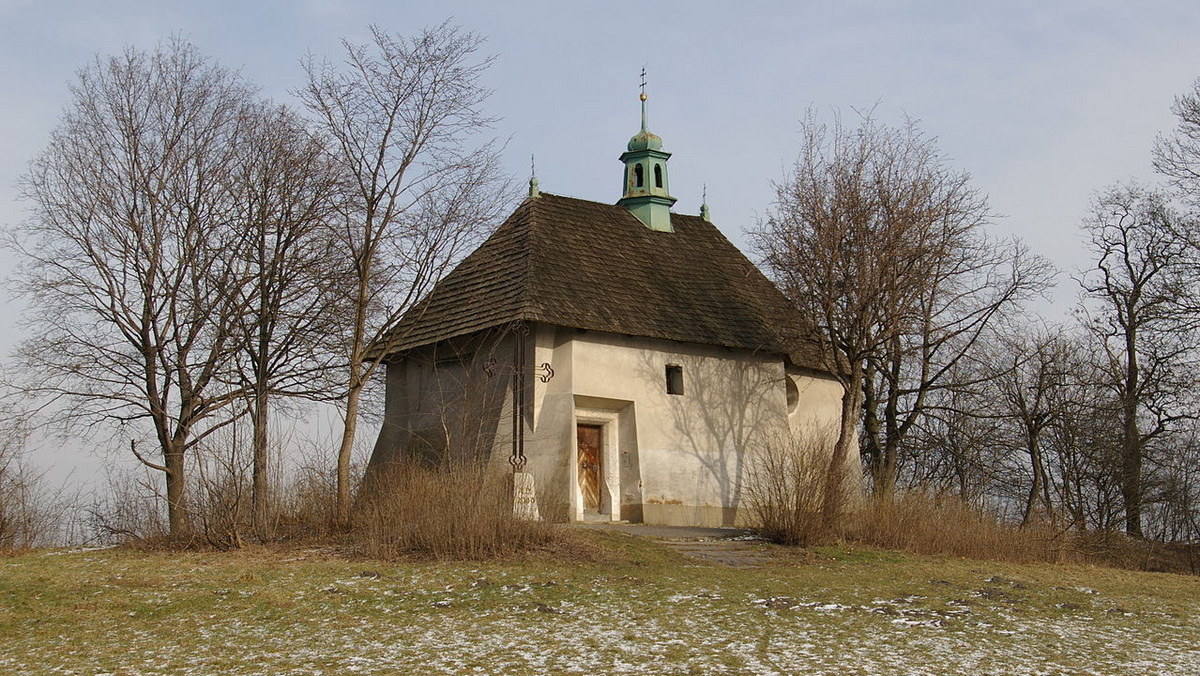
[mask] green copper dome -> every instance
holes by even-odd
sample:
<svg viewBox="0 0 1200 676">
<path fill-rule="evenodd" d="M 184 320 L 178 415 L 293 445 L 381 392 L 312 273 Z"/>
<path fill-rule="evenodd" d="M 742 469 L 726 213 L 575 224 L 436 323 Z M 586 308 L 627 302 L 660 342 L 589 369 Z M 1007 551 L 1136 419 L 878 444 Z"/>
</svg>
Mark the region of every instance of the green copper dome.
<svg viewBox="0 0 1200 676">
<path fill-rule="evenodd" d="M 662 141 L 660 137 L 643 128 L 640 132 L 632 137 L 627 145 L 627 151 L 661 150 L 662 146 Z"/>
</svg>

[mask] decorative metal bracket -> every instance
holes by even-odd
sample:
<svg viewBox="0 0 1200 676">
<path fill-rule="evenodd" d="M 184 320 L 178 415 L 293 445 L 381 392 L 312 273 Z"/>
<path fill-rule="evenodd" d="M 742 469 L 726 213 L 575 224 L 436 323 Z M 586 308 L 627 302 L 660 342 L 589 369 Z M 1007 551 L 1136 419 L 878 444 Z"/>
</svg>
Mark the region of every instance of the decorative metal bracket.
<svg viewBox="0 0 1200 676">
<path fill-rule="evenodd" d="M 541 365 L 537 370 L 541 373 L 537 374 L 539 379 L 542 383 L 548 383 L 553 378 L 555 373 L 550 363 L 546 362 Z"/>
<path fill-rule="evenodd" d="M 483 364 L 482 368 L 486 375 L 490 378 L 494 376 L 497 368 L 497 361 L 494 356 L 487 359 Z"/>
</svg>

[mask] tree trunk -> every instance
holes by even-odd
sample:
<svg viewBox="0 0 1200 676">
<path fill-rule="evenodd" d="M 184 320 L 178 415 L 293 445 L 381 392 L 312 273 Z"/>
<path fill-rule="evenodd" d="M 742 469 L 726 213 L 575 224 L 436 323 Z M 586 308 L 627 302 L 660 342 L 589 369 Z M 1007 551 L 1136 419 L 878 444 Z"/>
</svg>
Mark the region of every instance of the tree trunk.
<svg viewBox="0 0 1200 676">
<path fill-rule="evenodd" d="M 1123 448 L 1121 492 L 1124 506 L 1126 525 L 1126 534 L 1139 538 L 1143 535 L 1141 513 L 1142 488 L 1141 484 L 1142 464 L 1142 454 L 1136 415 L 1136 406 L 1126 404 Z"/>
<path fill-rule="evenodd" d="M 345 528 L 349 526 L 351 501 L 350 490 L 350 463 L 355 440 L 357 424 L 359 403 L 362 384 L 356 383 L 350 387 L 347 395 L 343 435 L 337 458 L 337 477 L 335 522 L 338 527 Z"/>
<path fill-rule="evenodd" d="M 269 399 L 266 384 L 261 377 L 255 387 L 255 396 L 251 418 L 253 429 L 252 507 L 252 521 L 255 534 L 260 541 L 268 541 L 272 535 L 271 518 L 271 506 L 268 467 L 268 411 Z"/>
<path fill-rule="evenodd" d="M 1046 481 L 1044 465 L 1042 459 L 1039 441 L 1034 433 L 1030 433 L 1027 443 L 1031 461 L 1032 481 L 1026 502 L 1021 526 L 1029 525 L 1035 513 L 1035 504 L 1039 499 L 1043 499 L 1047 513 L 1049 509 L 1049 501 L 1042 496 Z"/>
<path fill-rule="evenodd" d="M 897 339 L 892 349 L 890 364 L 891 371 L 887 380 L 888 384 L 885 402 L 884 416 L 885 436 L 882 451 L 882 460 L 879 477 L 877 478 L 879 494 L 889 499 L 893 496 L 897 479 L 899 448 L 901 435 L 899 417 L 899 393 L 901 364 Z"/>
<path fill-rule="evenodd" d="M 873 437 L 870 441 L 872 447 L 871 468 L 874 495 L 890 500 L 894 494 L 898 471 L 899 446 L 902 435 L 899 405 L 902 361 L 899 336 L 890 341 L 885 363 L 887 371 L 883 371 L 878 362 L 868 361 L 869 369 L 881 374 L 884 385 L 882 428 L 881 432 L 877 409 L 880 402 L 876 401 L 866 408 L 865 415 L 875 419 Z M 863 377 L 869 381 L 872 375 L 868 374 Z"/>
<path fill-rule="evenodd" d="M 861 408 L 862 386 L 864 374 L 861 364 L 856 363 L 851 366 L 851 373 L 847 381 L 843 383 L 844 391 L 842 401 L 839 434 L 834 447 L 827 475 L 822 507 L 823 519 L 827 531 L 832 531 L 836 526 L 842 514 L 847 490 L 846 481 L 846 464 L 855 445 L 856 431 Z"/>
<path fill-rule="evenodd" d="M 881 439 L 881 428 L 877 410 L 878 404 L 875 393 L 874 373 L 878 371 L 870 361 L 867 371 L 864 375 L 863 392 L 863 429 L 864 437 L 861 441 L 861 449 L 867 460 L 874 493 L 879 494 L 883 487 L 881 479 L 883 470 L 883 453 Z"/>
<path fill-rule="evenodd" d="M 1124 395 L 1122 399 L 1123 411 L 1122 465 L 1121 472 L 1121 489 L 1126 521 L 1126 533 L 1131 536 L 1142 537 L 1141 509 L 1142 493 L 1141 479 L 1142 469 L 1142 443 L 1137 419 L 1139 404 L 1140 375 L 1137 354 L 1137 330 L 1130 321 L 1125 336 L 1126 347 L 1126 378 Z"/>
<path fill-rule="evenodd" d="M 174 537 L 185 537 L 190 531 L 190 521 L 187 513 L 184 456 L 182 444 L 172 443 L 164 453 L 164 464 L 166 471 L 168 522 L 170 535 Z"/>
</svg>

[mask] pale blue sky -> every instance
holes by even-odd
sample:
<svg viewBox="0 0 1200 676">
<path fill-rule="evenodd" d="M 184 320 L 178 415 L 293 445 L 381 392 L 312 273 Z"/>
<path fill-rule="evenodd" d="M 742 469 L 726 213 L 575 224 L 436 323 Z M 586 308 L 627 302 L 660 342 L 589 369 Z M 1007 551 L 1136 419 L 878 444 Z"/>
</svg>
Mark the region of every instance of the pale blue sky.
<svg viewBox="0 0 1200 676">
<path fill-rule="evenodd" d="M 133 45 L 146 48 L 176 31 L 227 66 L 236 67 L 280 101 L 301 82 L 300 58 L 307 52 L 339 59 L 339 38 L 363 39 L 368 22 L 405 33 L 449 19 L 488 38 L 487 49 L 499 58 L 486 79 L 495 91 L 490 110 L 501 118 L 496 134 L 508 139 L 507 168 L 523 181 L 534 153 L 542 190 L 611 203 L 619 197 L 621 150 L 638 127 L 638 72 L 648 68 L 651 126 L 671 153 L 671 186 L 679 212 L 697 213 L 705 182 L 713 219 L 736 244 L 771 203 L 771 186 L 797 153 L 798 121 L 811 105 L 822 116 L 878 104 L 877 117 L 897 123 L 905 113 L 918 119 L 956 166 L 970 171 L 998 214 L 997 235 L 1015 234 L 1066 271 L 1082 264 L 1076 229 L 1093 191 L 1128 176 L 1150 177 L 1149 151 L 1155 136 L 1174 125 L 1168 106 L 1200 73 L 1200 3 L 1192 1 L 1088 2 L 1008 1 L 757 2 L 736 9 L 728 2 L 662 2 L 626 3 L 454 1 L 432 3 L 313 0 L 305 2 L 93 2 L 0 0 L 0 226 L 23 218 L 14 185 L 29 158 L 43 147 L 68 96 L 67 84 L 88 59 Z M 14 306 L 6 299 L 0 313 L 0 349 L 12 347 Z M 1053 312 L 1065 310 L 1075 292 L 1065 276 Z M 5 272 L 12 266 L 8 254 L 0 254 Z"/>
</svg>

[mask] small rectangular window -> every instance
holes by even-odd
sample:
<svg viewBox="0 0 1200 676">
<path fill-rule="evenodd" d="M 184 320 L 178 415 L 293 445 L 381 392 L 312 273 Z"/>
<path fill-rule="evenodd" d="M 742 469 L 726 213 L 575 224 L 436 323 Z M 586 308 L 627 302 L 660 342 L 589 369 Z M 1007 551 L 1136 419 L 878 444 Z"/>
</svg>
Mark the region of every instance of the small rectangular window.
<svg viewBox="0 0 1200 676">
<path fill-rule="evenodd" d="M 666 377 L 667 393 L 675 395 L 684 395 L 684 390 L 682 367 L 678 365 L 666 365 Z"/>
</svg>

